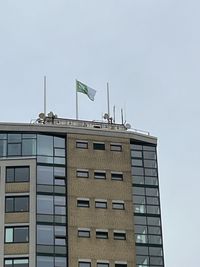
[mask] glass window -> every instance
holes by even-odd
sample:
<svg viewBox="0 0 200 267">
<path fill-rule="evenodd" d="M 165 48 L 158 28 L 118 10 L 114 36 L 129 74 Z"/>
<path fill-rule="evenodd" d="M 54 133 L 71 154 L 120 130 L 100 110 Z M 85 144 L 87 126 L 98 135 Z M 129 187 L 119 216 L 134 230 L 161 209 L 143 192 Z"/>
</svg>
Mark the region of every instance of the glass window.
<svg viewBox="0 0 200 267">
<path fill-rule="evenodd" d="M 138 264 L 142 264 L 144 267 L 145 265 L 148 266 L 149 262 L 149 257 L 147 256 L 137 256 L 136 259 L 136 263 Z"/>
<path fill-rule="evenodd" d="M 159 201 L 158 197 L 147 197 L 147 204 L 154 205 L 159 205 Z"/>
<path fill-rule="evenodd" d="M 53 226 L 47 225 L 37 225 L 37 244 L 48 245 L 53 245 L 54 243 L 54 239 Z"/>
<path fill-rule="evenodd" d="M 55 267 L 66 267 L 67 266 L 67 262 L 65 257 L 55 257 Z"/>
<path fill-rule="evenodd" d="M 133 188 L 132 186 L 133 194 L 136 195 L 145 195 L 145 191 L 143 187 L 138 187 L 134 186 Z"/>
<path fill-rule="evenodd" d="M 111 179 L 113 180 L 122 181 L 123 179 L 123 173 L 121 172 L 111 172 Z"/>
<path fill-rule="evenodd" d="M 37 267 L 54 267 L 54 259 L 53 257 L 41 256 L 37 256 Z"/>
<path fill-rule="evenodd" d="M 142 158 L 142 151 L 133 151 L 132 149 L 131 153 L 131 157 L 138 158 Z"/>
<path fill-rule="evenodd" d="M 146 213 L 146 206 L 141 204 L 134 204 L 134 212 L 137 213 Z"/>
<path fill-rule="evenodd" d="M 89 262 L 79 261 L 79 267 L 91 267 L 91 263 Z"/>
<path fill-rule="evenodd" d="M 77 170 L 77 177 L 82 178 L 88 178 L 89 176 L 89 172 L 86 170 Z"/>
<path fill-rule="evenodd" d="M 62 196 L 56 196 L 58 195 L 54 196 L 54 199 L 55 205 L 65 206 L 66 202 L 66 197 Z"/>
<path fill-rule="evenodd" d="M 106 231 L 96 231 L 96 238 L 101 239 L 108 239 L 108 232 Z"/>
<path fill-rule="evenodd" d="M 61 148 L 65 148 L 65 138 L 61 137 L 54 137 L 54 147 Z"/>
<path fill-rule="evenodd" d="M 135 225 L 134 230 L 135 228 L 135 233 L 140 234 L 147 234 L 147 226 L 143 225 Z"/>
<path fill-rule="evenodd" d="M 20 197 L 16 196 L 18 197 L 6 197 L 5 205 L 6 207 L 6 212 L 27 212 L 29 209 L 29 197 L 27 196 L 22 196 Z"/>
<path fill-rule="evenodd" d="M 147 213 L 154 214 L 160 214 L 160 211 L 159 206 L 147 206 Z"/>
<path fill-rule="evenodd" d="M 136 243 L 143 243 L 144 244 L 148 242 L 147 235 L 143 234 L 135 234 L 135 237 Z"/>
<path fill-rule="evenodd" d="M 55 240 L 55 245 L 61 246 L 65 246 L 66 244 L 66 238 L 64 237 L 57 237 L 56 235 Z"/>
<path fill-rule="evenodd" d="M 0 140 L 0 157 L 5 157 L 7 154 L 7 141 L 5 140 Z"/>
<path fill-rule="evenodd" d="M 127 267 L 127 264 L 123 263 L 115 263 L 115 267 Z"/>
<path fill-rule="evenodd" d="M 150 185 L 158 185 L 158 181 L 157 177 L 147 177 L 146 175 L 145 180 L 145 184 Z"/>
<path fill-rule="evenodd" d="M 93 149 L 96 150 L 105 150 L 105 144 L 103 143 L 93 143 Z"/>
<path fill-rule="evenodd" d="M 66 215 L 66 207 L 64 206 L 55 206 L 55 214 L 60 215 Z"/>
<path fill-rule="evenodd" d="M 5 242 L 8 243 L 21 243 L 28 242 L 29 240 L 29 230 L 28 226 L 26 227 L 22 226 L 24 227 L 6 227 L 5 230 Z"/>
<path fill-rule="evenodd" d="M 161 236 L 157 235 L 148 235 L 150 245 L 151 244 L 162 244 L 162 241 Z"/>
<path fill-rule="evenodd" d="M 37 213 L 42 214 L 53 214 L 53 196 L 49 195 L 38 195 L 37 198 Z"/>
<path fill-rule="evenodd" d="M 135 144 L 131 144 L 131 149 L 134 150 L 142 150 L 142 145 Z"/>
<path fill-rule="evenodd" d="M 140 159 L 132 159 L 131 162 L 132 166 L 143 166 L 143 161 Z"/>
<path fill-rule="evenodd" d="M 148 226 L 148 233 L 150 234 L 161 235 L 161 229 L 158 225 L 158 227 L 154 226 L 156 227 L 152 226 Z"/>
<path fill-rule="evenodd" d="M 37 153 L 38 155 L 49 156 L 53 156 L 53 136 L 43 135 L 37 135 Z"/>
<path fill-rule="evenodd" d="M 106 172 L 95 171 L 94 174 L 94 178 L 97 179 L 106 179 Z"/>
<path fill-rule="evenodd" d="M 145 176 L 157 176 L 157 169 L 151 169 L 145 168 Z"/>
<path fill-rule="evenodd" d="M 90 230 L 86 230 L 78 229 L 78 237 L 89 238 L 90 236 Z"/>
<path fill-rule="evenodd" d="M 37 161 L 38 163 L 42 163 L 53 164 L 53 157 L 48 156 L 50 157 L 46 156 L 37 156 Z"/>
<path fill-rule="evenodd" d="M 0 139 L 7 139 L 7 134 L 5 133 L 1 133 L 0 135 Z"/>
<path fill-rule="evenodd" d="M 124 210 L 125 208 L 124 203 L 122 202 L 112 202 L 112 207 L 113 209 Z"/>
<path fill-rule="evenodd" d="M 6 182 L 25 182 L 29 181 L 30 171 L 28 166 L 26 167 L 7 167 L 6 170 Z"/>
<path fill-rule="evenodd" d="M 36 140 L 34 139 L 23 139 L 22 142 L 22 155 L 25 156 L 29 156 L 36 155 Z"/>
<path fill-rule="evenodd" d="M 136 246 L 136 255 L 148 255 L 148 247 L 144 246 Z"/>
<path fill-rule="evenodd" d="M 114 230 L 114 234 L 112 235 L 114 235 L 114 239 L 117 240 L 126 240 L 126 233 L 124 232 L 115 232 Z"/>
<path fill-rule="evenodd" d="M 54 152 L 55 156 L 60 157 L 65 157 L 65 149 L 57 148 L 53 150 L 55 151 Z"/>
<path fill-rule="evenodd" d="M 66 178 L 55 177 L 55 185 L 65 185 L 66 184 L 65 179 Z"/>
<path fill-rule="evenodd" d="M 146 188 L 146 194 L 147 196 L 151 196 L 155 197 L 159 195 L 158 193 L 158 189 L 156 188 Z"/>
<path fill-rule="evenodd" d="M 84 207 L 88 208 L 90 205 L 89 200 L 77 200 L 77 207 Z"/>
<path fill-rule="evenodd" d="M 144 160 L 144 167 L 151 168 L 157 168 L 157 164 L 155 160 Z"/>
<path fill-rule="evenodd" d="M 142 225 L 146 225 L 147 224 L 146 217 L 144 216 L 134 216 L 134 223 L 137 224 Z"/>
<path fill-rule="evenodd" d="M 162 256 L 163 255 L 162 248 L 160 247 L 149 247 L 149 254 L 155 256 Z"/>
<path fill-rule="evenodd" d="M 143 150 L 150 151 L 156 151 L 156 147 L 154 146 L 143 146 Z"/>
<path fill-rule="evenodd" d="M 8 143 L 17 143 L 21 142 L 21 134 L 8 134 Z"/>
<path fill-rule="evenodd" d="M 148 225 L 156 226 L 160 226 L 161 225 L 160 218 L 158 217 L 147 217 Z"/>
<path fill-rule="evenodd" d="M 12 259 L 5 259 L 4 262 L 4 267 L 28 267 L 29 265 L 29 259 L 27 258 L 16 258 Z"/>
<path fill-rule="evenodd" d="M 55 235 L 58 236 L 66 236 L 66 227 L 64 226 L 55 226 Z"/>
<path fill-rule="evenodd" d="M 36 134 L 28 133 L 30 134 L 22 134 L 22 138 L 25 139 L 36 139 Z"/>
<path fill-rule="evenodd" d="M 142 176 L 132 176 L 132 183 L 135 184 L 144 184 L 144 177 Z"/>
<path fill-rule="evenodd" d="M 53 172 L 53 167 L 49 166 L 37 166 L 37 184 L 46 184 L 48 185 L 53 184 L 54 177 Z"/>
<path fill-rule="evenodd" d="M 150 159 L 155 160 L 156 158 L 156 153 L 154 152 L 144 151 L 143 153 L 144 159 Z"/>
<path fill-rule="evenodd" d="M 87 149 L 88 149 L 88 142 L 86 141 L 76 141 L 76 148 Z"/>
<path fill-rule="evenodd" d="M 64 165 L 65 163 L 65 158 L 63 157 L 54 157 L 54 164 Z"/>
<path fill-rule="evenodd" d="M 140 175 L 142 175 L 143 177 L 144 173 L 144 169 L 140 167 L 132 167 L 132 175 L 137 175 L 135 176 Z"/>
<path fill-rule="evenodd" d="M 136 196 L 133 196 L 134 203 L 137 204 L 145 204 L 146 203 L 145 196 L 140 196 L 134 195 Z"/>
<path fill-rule="evenodd" d="M 54 167 L 54 176 L 59 177 L 65 177 L 65 168 L 63 167 Z"/>
<path fill-rule="evenodd" d="M 151 255 L 150 260 L 151 267 L 152 265 L 163 266 L 163 258 L 161 257 L 152 257 Z"/>
<path fill-rule="evenodd" d="M 107 207 L 107 201 L 95 201 L 95 207 L 98 208 L 106 209 Z"/>
<path fill-rule="evenodd" d="M 21 154 L 21 143 L 12 143 L 8 144 L 8 156 L 20 156 Z"/>
<path fill-rule="evenodd" d="M 110 150 L 113 151 L 121 152 L 122 150 L 122 145 L 120 144 L 111 144 L 110 146 Z"/>
<path fill-rule="evenodd" d="M 97 263 L 97 267 L 109 267 L 109 263 Z"/>
</svg>

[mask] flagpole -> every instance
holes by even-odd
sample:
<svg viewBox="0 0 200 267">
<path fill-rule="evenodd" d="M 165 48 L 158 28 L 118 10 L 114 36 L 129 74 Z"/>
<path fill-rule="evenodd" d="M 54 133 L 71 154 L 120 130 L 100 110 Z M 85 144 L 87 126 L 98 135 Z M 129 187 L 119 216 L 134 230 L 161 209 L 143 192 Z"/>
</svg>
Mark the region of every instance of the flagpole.
<svg viewBox="0 0 200 267">
<path fill-rule="evenodd" d="M 46 118 L 46 76 L 44 76 L 44 114 Z"/>
<path fill-rule="evenodd" d="M 76 120 L 78 120 L 78 98 L 77 85 L 77 79 L 76 81 Z"/>
<path fill-rule="evenodd" d="M 108 112 L 108 116 L 110 120 L 110 105 L 109 92 L 109 84 L 107 81 L 107 98 Z"/>
</svg>

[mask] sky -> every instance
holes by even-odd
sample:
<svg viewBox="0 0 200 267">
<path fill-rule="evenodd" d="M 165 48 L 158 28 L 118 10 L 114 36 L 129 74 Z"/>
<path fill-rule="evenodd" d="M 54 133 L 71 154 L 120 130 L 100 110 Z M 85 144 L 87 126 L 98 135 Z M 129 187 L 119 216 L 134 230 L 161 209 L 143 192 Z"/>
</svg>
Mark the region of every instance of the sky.
<svg viewBox="0 0 200 267">
<path fill-rule="evenodd" d="M 102 120 L 102 114 L 107 111 L 106 94 L 106 85 L 109 81 L 110 91 L 110 107 L 116 106 L 116 119 L 120 123 L 120 109 L 123 108 L 126 121 L 131 124 L 132 128 L 148 131 L 154 136 L 158 137 L 159 168 L 165 259 L 166 267 L 180 267 L 197 266 L 199 261 L 199 244 L 200 234 L 198 230 L 200 223 L 199 207 L 200 197 L 199 191 L 200 183 L 200 176 L 198 170 L 200 145 L 198 141 L 200 127 L 198 123 L 200 115 L 200 77 L 199 73 L 200 65 L 200 37 L 199 30 L 200 18 L 199 14 L 200 2 L 196 0 L 85 0 L 17 0 L 0 0 L 0 87 L 1 93 L 0 122 L 28 122 L 37 119 L 39 113 L 43 111 L 43 76 L 47 75 L 47 112 L 52 111 L 60 117 L 75 118 L 75 79 L 79 80 L 94 88 L 97 92 L 94 103 L 84 95 L 79 93 L 79 118 L 85 120 Z"/>
</svg>

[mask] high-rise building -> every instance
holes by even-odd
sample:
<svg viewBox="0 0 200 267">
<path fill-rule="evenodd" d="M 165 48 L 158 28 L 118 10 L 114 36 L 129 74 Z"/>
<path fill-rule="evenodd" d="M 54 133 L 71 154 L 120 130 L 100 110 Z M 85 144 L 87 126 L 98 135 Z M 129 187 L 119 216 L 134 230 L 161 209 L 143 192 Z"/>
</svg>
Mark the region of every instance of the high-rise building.
<svg viewBox="0 0 200 267">
<path fill-rule="evenodd" d="M 0 123 L 0 130 L 0 266 L 9 267 L 151 267 L 164 266 L 158 175 L 156 146 L 158 140 L 151 135 L 129 130 L 123 125 L 110 123 L 64 119 L 60 119 L 53 116 L 48 116 L 32 124 L 12 123 Z"/>
</svg>

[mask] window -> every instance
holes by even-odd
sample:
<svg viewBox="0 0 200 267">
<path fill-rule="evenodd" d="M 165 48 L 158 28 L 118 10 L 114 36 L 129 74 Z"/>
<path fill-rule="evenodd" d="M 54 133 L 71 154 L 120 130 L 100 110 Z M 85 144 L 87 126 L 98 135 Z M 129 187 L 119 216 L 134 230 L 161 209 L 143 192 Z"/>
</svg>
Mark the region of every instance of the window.
<svg viewBox="0 0 200 267">
<path fill-rule="evenodd" d="M 54 267 L 54 259 L 53 257 L 45 256 L 37 256 L 37 267 Z"/>
<path fill-rule="evenodd" d="M 89 200 L 90 199 L 77 199 L 77 207 L 82 207 L 89 208 L 90 205 Z"/>
<path fill-rule="evenodd" d="M 126 233 L 123 231 L 114 231 L 114 239 L 117 240 L 126 240 Z"/>
<path fill-rule="evenodd" d="M 105 150 L 105 143 L 93 143 L 93 149 L 96 150 Z"/>
<path fill-rule="evenodd" d="M 127 267 L 127 263 L 115 263 L 115 267 Z"/>
<path fill-rule="evenodd" d="M 102 262 L 97 262 L 97 267 L 109 267 L 109 263 L 108 263 L 104 262 L 106 263 Z"/>
<path fill-rule="evenodd" d="M 27 196 L 17 196 L 15 197 L 6 197 L 5 206 L 6 213 L 7 212 L 25 212 L 29 211 L 29 197 Z"/>
<path fill-rule="evenodd" d="M 5 243 L 25 243 L 29 241 L 29 227 L 27 226 L 20 226 L 18 227 L 5 227 Z"/>
<path fill-rule="evenodd" d="M 96 238 L 101 239 L 108 239 L 108 230 L 96 230 Z"/>
<path fill-rule="evenodd" d="M 21 167 L 16 166 L 18 167 L 7 167 L 6 170 L 6 182 L 28 182 L 30 178 L 30 171 L 28 166 L 23 167 L 19 166 Z"/>
<path fill-rule="evenodd" d="M 78 231 L 78 237 L 87 238 L 91 237 L 90 236 L 90 229 L 79 228 Z"/>
<path fill-rule="evenodd" d="M 111 179 L 113 180 L 122 181 L 123 179 L 123 173 L 121 172 L 111 172 Z"/>
<path fill-rule="evenodd" d="M 8 260 L 8 258 L 4 260 L 4 267 L 28 267 L 29 265 L 29 259 L 27 258 L 14 258 L 10 259 L 10 257 Z"/>
<path fill-rule="evenodd" d="M 53 245 L 54 243 L 54 235 L 53 226 L 47 225 L 37 225 L 37 244 L 46 245 Z"/>
<path fill-rule="evenodd" d="M 88 149 L 88 142 L 86 141 L 76 141 L 76 148 L 87 149 Z"/>
<path fill-rule="evenodd" d="M 110 150 L 113 151 L 121 152 L 122 150 L 122 145 L 120 144 L 111 144 L 110 146 Z"/>
<path fill-rule="evenodd" d="M 122 202 L 118 201 L 120 202 L 116 201 L 112 201 L 112 207 L 113 209 L 124 210 L 125 209 L 124 202 L 120 201 Z"/>
<path fill-rule="evenodd" d="M 53 214 L 53 196 L 51 195 L 37 195 L 37 213 L 40 214 Z"/>
<path fill-rule="evenodd" d="M 83 261 L 79 261 L 79 265 L 77 266 L 82 267 L 91 267 L 91 262 Z"/>
<path fill-rule="evenodd" d="M 89 177 L 89 173 L 88 170 L 77 170 L 77 177 L 80 178 L 88 178 Z"/>
<path fill-rule="evenodd" d="M 94 174 L 94 178 L 97 179 L 106 179 L 106 172 L 104 171 L 95 171 Z"/>
<path fill-rule="evenodd" d="M 53 184 L 53 167 L 47 166 L 37 166 L 37 184 L 45 184 L 49 185 Z"/>
<path fill-rule="evenodd" d="M 95 207 L 98 208 L 106 209 L 107 207 L 107 201 L 105 200 L 95 200 Z"/>
</svg>

